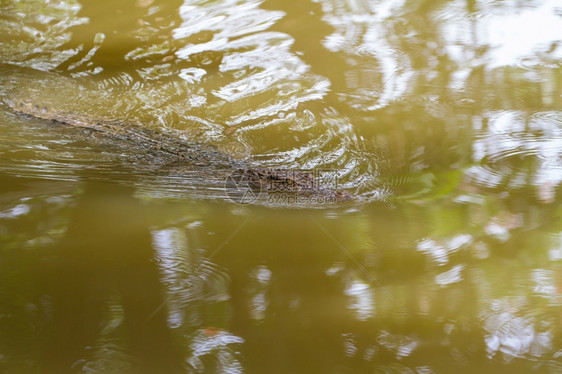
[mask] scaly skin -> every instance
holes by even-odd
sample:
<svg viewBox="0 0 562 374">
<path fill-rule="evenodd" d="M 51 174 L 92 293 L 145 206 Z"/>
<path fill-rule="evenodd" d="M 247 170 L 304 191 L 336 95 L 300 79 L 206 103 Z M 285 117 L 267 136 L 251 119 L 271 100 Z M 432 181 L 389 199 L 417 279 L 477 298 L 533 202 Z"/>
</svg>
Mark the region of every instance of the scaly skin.
<svg viewBox="0 0 562 374">
<path fill-rule="evenodd" d="M 136 123 L 92 118 L 70 112 L 58 111 L 37 105 L 25 100 L 7 100 L 6 104 L 14 111 L 22 115 L 51 121 L 56 123 L 95 130 L 114 137 L 140 146 L 172 163 L 179 162 L 190 166 L 211 169 L 224 169 L 238 172 L 249 185 L 257 186 L 271 193 L 282 193 L 300 196 L 311 196 L 322 197 L 324 201 L 337 202 L 351 199 L 351 195 L 345 191 L 339 191 L 323 188 L 316 180 L 312 173 L 304 171 L 295 171 L 252 167 L 243 162 L 235 160 L 221 153 L 213 147 L 195 143 L 187 143 L 181 139 L 158 131 L 147 129 Z"/>
</svg>

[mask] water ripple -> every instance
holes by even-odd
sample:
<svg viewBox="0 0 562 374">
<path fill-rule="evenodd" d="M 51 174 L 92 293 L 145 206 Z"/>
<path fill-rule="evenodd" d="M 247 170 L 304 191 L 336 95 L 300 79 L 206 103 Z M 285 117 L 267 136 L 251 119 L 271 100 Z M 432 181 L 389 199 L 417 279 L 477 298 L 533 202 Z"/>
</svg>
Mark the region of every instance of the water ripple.
<svg viewBox="0 0 562 374">
<path fill-rule="evenodd" d="M 468 173 L 473 175 L 479 183 L 488 186 L 497 186 L 503 183 L 513 187 L 524 185 L 530 180 L 535 184 L 540 186 L 544 183 L 559 183 L 562 179 L 562 161 L 560 156 L 562 148 L 562 130 L 560 126 L 562 122 L 561 113 L 551 111 L 534 113 L 530 115 L 521 112 L 505 111 L 492 114 L 488 126 L 480 131 L 473 144 L 473 158 L 479 165 L 471 168 Z"/>
</svg>

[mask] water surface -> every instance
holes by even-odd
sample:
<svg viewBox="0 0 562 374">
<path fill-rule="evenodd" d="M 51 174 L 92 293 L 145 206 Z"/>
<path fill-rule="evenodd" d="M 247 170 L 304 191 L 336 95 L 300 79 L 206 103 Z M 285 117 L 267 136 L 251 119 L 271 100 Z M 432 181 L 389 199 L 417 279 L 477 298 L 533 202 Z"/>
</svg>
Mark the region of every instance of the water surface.
<svg viewBox="0 0 562 374">
<path fill-rule="evenodd" d="M 4 1 L 0 8 L 0 344 L 0 366 L 4 372 L 203 373 L 441 373 L 457 372 L 556 373 L 562 371 L 562 8 L 554 1 L 277 1 L 156 1 Z M 266 199 L 239 205 L 225 192 L 224 177 L 197 169 L 180 172 L 161 165 L 151 151 L 96 132 L 18 115 L 4 103 L 21 98 L 53 110 L 83 113 L 87 117 L 131 122 L 190 141 L 212 146 L 228 156 L 260 167 L 337 172 L 337 187 L 354 194 L 354 201 L 343 204 L 276 204 Z"/>
</svg>

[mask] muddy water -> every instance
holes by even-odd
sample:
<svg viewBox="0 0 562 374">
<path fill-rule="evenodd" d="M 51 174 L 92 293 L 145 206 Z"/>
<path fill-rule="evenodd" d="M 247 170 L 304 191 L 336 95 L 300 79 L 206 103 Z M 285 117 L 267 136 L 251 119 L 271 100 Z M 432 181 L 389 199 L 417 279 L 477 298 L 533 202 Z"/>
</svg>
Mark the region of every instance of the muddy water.
<svg viewBox="0 0 562 374">
<path fill-rule="evenodd" d="M 377 1 L 123 1 L 6 1 L 0 7 L 0 322 L 0 366 L 3 372 L 202 373 L 499 373 L 562 372 L 562 15 L 556 1 L 443 1 L 409 2 Z M 153 131 L 209 147 L 234 160 L 282 170 L 312 172 L 328 187 L 347 190 L 355 199 L 342 204 L 291 200 L 289 194 L 272 200 L 250 188 L 224 183 L 228 175 L 162 161 L 155 150 L 86 128 L 78 128 L 15 114 L 6 103 L 20 99 L 55 112 L 139 124 Z"/>
</svg>

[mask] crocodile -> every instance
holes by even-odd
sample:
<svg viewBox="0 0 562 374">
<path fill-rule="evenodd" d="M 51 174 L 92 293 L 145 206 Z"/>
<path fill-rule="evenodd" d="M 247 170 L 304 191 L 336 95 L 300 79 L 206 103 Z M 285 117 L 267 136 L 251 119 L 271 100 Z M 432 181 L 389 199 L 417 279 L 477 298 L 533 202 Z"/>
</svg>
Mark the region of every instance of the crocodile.
<svg viewBox="0 0 562 374">
<path fill-rule="evenodd" d="M 227 170 L 230 174 L 229 181 L 235 178 L 237 186 L 242 185 L 259 192 L 264 191 L 268 194 L 282 194 L 295 197 L 291 201 L 301 201 L 300 197 L 306 198 L 314 197 L 314 201 L 336 203 L 352 199 L 351 194 L 344 190 L 325 188 L 312 171 L 308 171 L 258 167 L 248 162 L 235 159 L 221 152 L 213 146 L 185 141 L 178 136 L 174 136 L 155 129 L 150 129 L 138 123 L 115 120 L 94 118 L 68 111 L 59 111 L 46 107 L 37 105 L 27 100 L 4 100 L 6 105 L 12 110 L 22 116 L 50 121 L 57 124 L 89 129 L 135 145 L 142 148 L 168 162 L 196 168 L 219 170 Z"/>
</svg>

